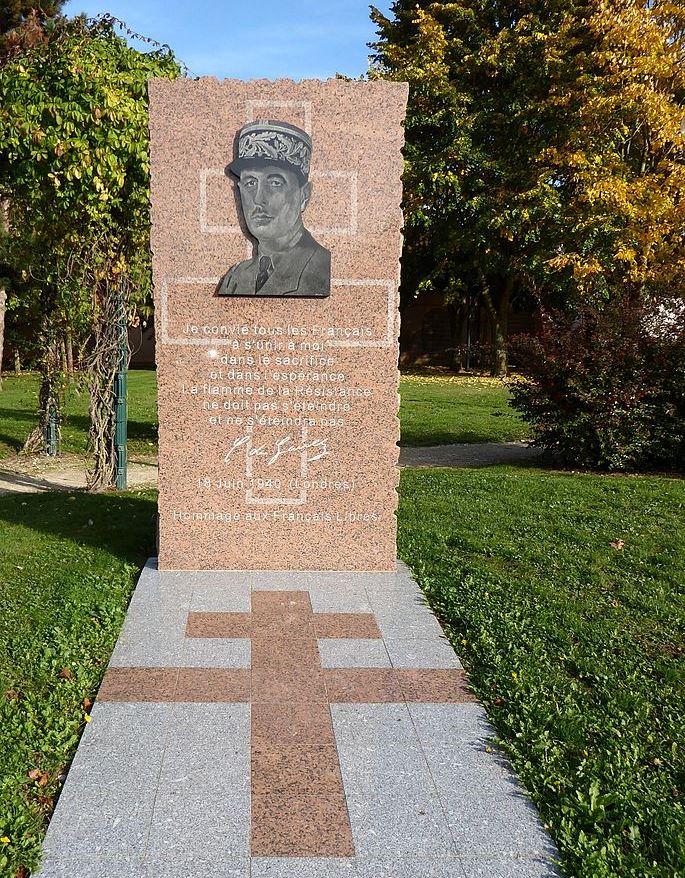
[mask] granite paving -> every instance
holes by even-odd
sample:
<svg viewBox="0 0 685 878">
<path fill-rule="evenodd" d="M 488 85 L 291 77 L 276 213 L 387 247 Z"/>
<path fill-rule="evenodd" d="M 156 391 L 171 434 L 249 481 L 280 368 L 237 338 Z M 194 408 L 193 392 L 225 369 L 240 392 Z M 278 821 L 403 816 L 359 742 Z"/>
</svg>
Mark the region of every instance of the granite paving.
<svg viewBox="0 0 685 878">
<path fill-rule="evenodd" d="M 63 788 L 45 840 L 42 878 L 409 878 L 558 878 L 557 852 L 527 794 L 494 741 L 494 733 L 460 663 L 407 568 L 399 562 L 397 573 L 158 572 L 153 558 L 143 570 L 97 700 Z"/>
</svg>

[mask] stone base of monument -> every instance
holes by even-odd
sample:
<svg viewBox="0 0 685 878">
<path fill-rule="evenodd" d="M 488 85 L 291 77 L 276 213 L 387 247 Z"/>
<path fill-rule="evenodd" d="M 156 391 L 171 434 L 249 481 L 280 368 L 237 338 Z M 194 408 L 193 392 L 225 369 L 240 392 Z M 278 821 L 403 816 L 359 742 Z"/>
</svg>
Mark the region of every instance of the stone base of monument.
<svg viewBox="0 0 685 878">
<path fill-rule="evenodd" d="M 96 704 L 64 786 L 45 840 L 42 878 L 336 878 L 476 878 L 557 876 L 555 849 L 513 772 L 497 751 L 483 709 L 470 692 L 463 668 L 406 567 L 398 563 L 398 573 L 158 572 L 153 560 L 143 570 Z"/>
</svg>

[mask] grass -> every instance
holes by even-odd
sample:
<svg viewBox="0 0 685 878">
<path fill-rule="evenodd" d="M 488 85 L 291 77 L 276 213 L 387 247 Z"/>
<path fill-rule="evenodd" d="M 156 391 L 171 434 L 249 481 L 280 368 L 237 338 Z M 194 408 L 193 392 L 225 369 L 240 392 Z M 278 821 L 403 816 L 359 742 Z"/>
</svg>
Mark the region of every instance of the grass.
<svg viewBox="0 0 685 878">
<path fill-rule="evenodd" d="M 34 868 L 38 860 L 41 840 L 62 773 L 73 755 L 90 704 L 96 693 L 124 617 L 128 601 L 140 566 L 153 550 L 157 495 L 150 490 L 114 495 L 88 495 L 84 493 L 0 496 L 0 754 L 0 875 L 9 878 L 24 874 L 19 867 Z"/>
<path fill-rule="evenodd" d="M 404 470 L 400 485 L 399 552 L 415 573 L 459 653 L 507 751 L 559 845 L 567 875 L 586 878 L 670 878 L 685 875 L 685 653 L 685 483 L 669 478 L 577 475 L 510 467 L 474 470 Z M 122 621 L 136 571 L 154 543 L 155 493 L 148 491 L 117 495 L 55 494 L 0 496 L 0 579 L 3 583 L 0 647 L 0 876 L 16 878 L 18 866 L 34 867 L 51 803 L 85 720 L 84 698 L 93 698 Z"/>
<path fill-rule="evenodd" d="M 400 381 L 401 403 L 402 444 L 412 446 L 437 444 L 512 441 L 528 437 L 531 431 L 509 404 L 509 392 L 499 380 L 484 378 L 415 373 L 404 375 Z M 0 459 L 17 453 L 36 421 L 38 377 L 31 373 L 17 377 L 12 375 L 4 375 L 0 397 Z M 149 455 L 157 452 L 156 377 L 154 370 L 131 370 L 128 379 L 129 424 L 129 455 Z M 62 432 L 62 452 L 83 455 L 87 450 L 88 412 L 88 394 L 84 388 L 79 394 L 73 386 L 69 389 Z"/>
<path fill-rule="evenodd" d="M 685 878 L 685 482 L 664 477 L 597 476 L 508 467 L 475 470 L 404 470 L 401 478 L 398 551 L 416 575 L 460 655 L 508 753 L 559 846 L 566 874 L 578 878 Z M 155 492 L 147 491 L 116 495 L 56 494 L 0 496 L 0 815 L 0 877 L 15 878 L 36 864 L 46 820 L 117 636 L 137 571 L 154 544 Z M 492 433 L 508 422 L 506 394 L 501 385 L 407 377 L 403 379 L 403 441 L 410 443 L 518 438 L 513 432 Z M 0 447 L 14 452 L 31 422 L 33 377 L 5 378 L 0 403 L 4 408 Z M 138 447 L 149 450 L 154 439 L 154 372 L 133 372 L 129 383 Z M 80 453 L 85 448 L 84 399 L 77 399 L 64 439 L 67 447 Z"/>
<path fill-rule="evenodd" d="M 27 435 L 37 422 L 36 412 L 39 381 L 35 372 L 19 376 L 3 374 L 0 392 L 0 459 L 19 452 Z M 157 450 L 156 373 L 152 370 L 131 370 L 128 375 L 128 393 L 129 415 L 128 430 L 130 455 L 146 455 L 155 454 Z M 62 432 L 62 453 L 84 455 L 87 451 L 89 419 L 88 414 L 89 399 L 87 389 L 83 388 L 78 393 L 75 384 L 68 388 Z"/>
<path fill-rule="evenodd" d="M 531 429 L 509 405 L 509 392 L 504 384 L 496 379 L 465 376 L 407 374 L 402 376 L 400 387 L 401 402 L 400 413 L 402 445 L 413 446 L 438 445 L 456 443 L 502 442 L 525 439 L 531 436 Z"/>
<path fill-rule="evenodd" d="M 399 546 L 401 557 L 411 566 L 459 653 L 507 751 L 560 848 L 566 875 L 587 878 L 669 878 L 685 875 L 685 482 L 668 478 L 579 475 L 500 467 L 484 470 L 410 470 L 402 472 Z"/>
</svg>

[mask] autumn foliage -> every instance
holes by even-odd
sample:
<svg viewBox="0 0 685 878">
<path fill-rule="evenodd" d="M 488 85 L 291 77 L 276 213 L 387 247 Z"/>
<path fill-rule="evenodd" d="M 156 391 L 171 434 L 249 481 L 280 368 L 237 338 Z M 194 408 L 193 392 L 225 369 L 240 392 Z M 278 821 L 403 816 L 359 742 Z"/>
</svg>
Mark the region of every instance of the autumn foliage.
<svg viewBox="0 0 685 878">
<path fill-rule="evenodd" d="M 685 295 L 685 63 L 685 7 L 679 3 L 620 0 L 497 2 L 478 0 L 444 3 L 397 0 L 389 18 L 374 12 L 379 31 L 375 75 L 409 80 L 411 88 L 406 130 L 404 298 L 428 288 L 442 292 L 448 303 L 475 291 L 490 314 L 497 350 L 495 371 L 506 370 L 508 310 L 515 297 L 525 298 L 541 311 L 546 327 L 541 340 L 527 344 L 525 360 L 517 359 L 543 397 L 559 392 L 558 373 L 565 355 L 568 386 L 585 380 L 585 398 L 593 400 L 598 422 L 611 407 L 615 390 L 628 396 L 633 379 L 617 356 L 610 367 L 602 356 L 607 345 L 635 349 L 644 360 L 654 359 L 650 380 L 660 395 L 669 395 L 670 379 L 656 367 L 661 358 L 643 327 L 664 311 L 684 322 L 678 305 Z M 625 435 L 625 453 L 597 454 L 574 448 L 571 429 L 563 454 L 572 461 L 615 466 L 609 460 L 639 461 L 632 449 L 637 425 L 627 413 L 617 435 Z M 582 323 L 584 356 L 599 359 L 580 374 L 567 328 Z M 673 442 L 654 421 L 649 433 Z M 659 408 L 645 410 L 640 417 L 657 419 Z M 559 450 L 564 434 L 561 425 L 552 445 Z M 551 432 L 541 429 L 537 440 L 546 445 Z M 549 357 L 555 361 L 556 379 L 552 382 Z M 608 382 L 602 361 L 613 377 Z"/>
<path fill-rule="evenodd" d="M 674 325 L 675 314 L 664 314 L 665 331 L 659 333 L 645 316 L 644 309 L 620 301 L 610 303 L 602 310 L 586 309 L 572 320 L 560 312 L 544 315 L 540 336 L 514 339 L 513 346 L 527 366 L 527 379 L 510 381 L 515 405 L 534 427 L 539 444 L 559 453 L 566 464 L 617 471 L 659 468 L 678 469 L 685 460 L 685 330 Z"/>
</svg>

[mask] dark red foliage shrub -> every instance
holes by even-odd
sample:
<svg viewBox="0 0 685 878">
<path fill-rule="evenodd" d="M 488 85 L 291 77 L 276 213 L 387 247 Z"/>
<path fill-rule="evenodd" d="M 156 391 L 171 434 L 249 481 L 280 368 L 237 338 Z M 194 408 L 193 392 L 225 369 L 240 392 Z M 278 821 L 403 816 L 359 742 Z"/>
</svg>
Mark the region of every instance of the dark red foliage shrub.
<svg viewBox="0 0 685 878">
<path fill-rule="evenodd" d="M 571 318 L 558 313 L 543 313 L 541 334 L 537 337 L 519 336 L 512 343 L 525 380 L 510 382 L 514 406 L 533 424 L 536 444 L 560 454 L 565 464 L 607 470 L 635 470 L 661 468 L 685 469 L 685 328 L 681 312 L 675 311 L 679 318 L 658 326 L 646 307 L 617 302 L 600 311 L 588 309 Z"/>
</svg>

